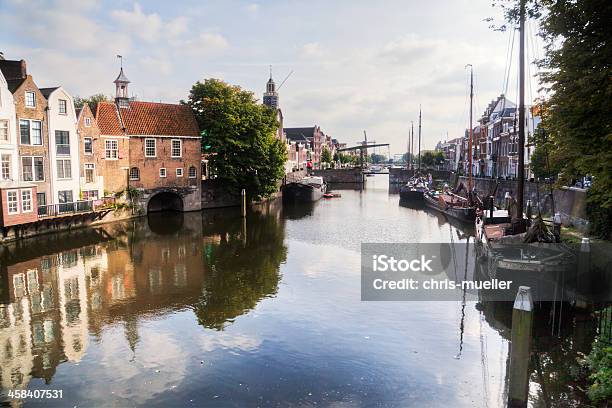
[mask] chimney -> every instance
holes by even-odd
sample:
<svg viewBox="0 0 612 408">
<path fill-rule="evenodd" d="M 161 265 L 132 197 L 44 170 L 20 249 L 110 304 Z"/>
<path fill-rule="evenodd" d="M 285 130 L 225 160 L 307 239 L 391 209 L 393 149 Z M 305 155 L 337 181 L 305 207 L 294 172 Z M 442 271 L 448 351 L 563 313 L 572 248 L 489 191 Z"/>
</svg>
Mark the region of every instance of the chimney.
<svg viewBox="0 0 612 408">
<path fill-rule="evenodd" d="M 27 68 L 26 61 L 22 59 L 20 62 L 21 73 L 21 77 L 24 78 L 28 77 L 27 76 Z"/>
<path fill-rule="evenodd" d="M 5 60 L 4 53 L 0 51 L 0 60 Z"/>
</svg>

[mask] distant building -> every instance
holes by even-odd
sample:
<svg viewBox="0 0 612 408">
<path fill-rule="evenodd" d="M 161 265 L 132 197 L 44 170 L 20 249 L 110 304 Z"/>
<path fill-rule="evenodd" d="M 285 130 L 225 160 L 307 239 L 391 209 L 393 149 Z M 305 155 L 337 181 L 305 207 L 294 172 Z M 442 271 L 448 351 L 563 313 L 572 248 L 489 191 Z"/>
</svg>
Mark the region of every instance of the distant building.
<svg viewBox="0 0 612 408">
<path fill-rule="evenodd" d="M 321 130 L 319 126 L 316 125 L 312 127 L 292 128 L 285 128 L 285 132 L 288 140 L 298 142 L 306 143 L 309 145 L 310 155 L 309 160 L 311 161 L 314 168 L 320 168 L 321 164 L 321 158 L 322 148 L 326 140 L 326 136 Z"/>
<path fill-rule="evenodd" d="M 89 106 L 86 104 L 76 111 L 77 115 L 77 131 L 79 139 L 79 152 L 80 182 L 82 198 L 85 200 L 96 200 L 105 196 L 105 190 L 110 193 L 121 190 L 121 186 L 125 187 L 125 170 L 114 169 L 118 176 L 123 181 L 117 186 L 108 183 L 109 179 L 113 177 L 113 169 L 107 170 L 106 163 L 116 163 L 113 161 L 105 161 L 104 141 L 101 137 L 99 128 L 94 115 Z M 104 185 L 106 180 L 109 185 Z"/>
</svg>

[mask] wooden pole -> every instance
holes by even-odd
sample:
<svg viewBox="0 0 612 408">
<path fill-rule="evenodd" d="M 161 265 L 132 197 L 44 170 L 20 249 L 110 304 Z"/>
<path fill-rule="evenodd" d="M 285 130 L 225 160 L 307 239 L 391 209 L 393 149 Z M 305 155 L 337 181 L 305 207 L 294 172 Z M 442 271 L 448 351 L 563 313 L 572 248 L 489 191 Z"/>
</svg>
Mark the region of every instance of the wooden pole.
<svg viewBox="0 0 612 408">
<path fill-rule="evenodd" d="M 529 372 L 530 353 L 532 337 L 533 315 L 533 301 L 530 288 L 526 286 L 520 286 L 514 304 L 512 318 L 512 326 L 510 350 L 510 358 L 508 407 L 526 407 L 528 400 Z"/>
<path fill-rule="evenodd" d="M 520 0 L 520 11 L 519 22 L 520 38 L 519 61 L 519 105 L 518 120 L 519 118 L 518 153 L 517 196 L 518 211 L 516 216 L 522 223 L 524 206 L 524 159 L 525 137 L 525 49 L 525 0 Z"/>
<path fill-rule="evenodd" d="M 244 218 L 246 218 L 246 203 L 247 205 L 246 198 L 246 191 L 247 190 L 243 189 L 241 191 L 241 216 Z"/>
<path fill-rule="evenodd" d="M 421 167 L 421 120 L 422 116 L 421 107 L 420 105 L 419 112 L 419 118 L 418 137 L 418 169 L 420 173 Z"/>
</svg>

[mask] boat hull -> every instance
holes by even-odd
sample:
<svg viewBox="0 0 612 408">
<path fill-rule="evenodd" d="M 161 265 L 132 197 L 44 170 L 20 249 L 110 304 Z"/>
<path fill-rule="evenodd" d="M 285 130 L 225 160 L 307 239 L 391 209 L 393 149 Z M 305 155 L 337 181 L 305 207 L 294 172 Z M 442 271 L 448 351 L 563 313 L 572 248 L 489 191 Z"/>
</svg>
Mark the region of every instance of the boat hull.
<svg viewBox="0 0 612 408">
<path fill-rule="evenodd" d="M 325 187 L 317 188 L 313 186 L 300 183 L 289 183 L 283 187 L 282 192 L 283 201 L 291 203 L 308 203 L 317 201 L 322 198 L 325 191 Z"/>
<path fill-rule="evenodd" d="M 430 195 L 424 195 L 425 205 L 430 208 L 436 210 L 445 214 L 460 221 L 473 224 L 476 218 L 476 209 L 472 207 L 447 206 L 443 208 L 438 200 L 429 196 Z"/>
<path fill-rule="evenodd" d="M 407 188 L 403 188 L 401 189 L 400 190 L 400 199 L 404 201 L 409 201 L 422 202 L 424 198 L 424 191 L 420 191 L 415 189 Z"/>
</svg>

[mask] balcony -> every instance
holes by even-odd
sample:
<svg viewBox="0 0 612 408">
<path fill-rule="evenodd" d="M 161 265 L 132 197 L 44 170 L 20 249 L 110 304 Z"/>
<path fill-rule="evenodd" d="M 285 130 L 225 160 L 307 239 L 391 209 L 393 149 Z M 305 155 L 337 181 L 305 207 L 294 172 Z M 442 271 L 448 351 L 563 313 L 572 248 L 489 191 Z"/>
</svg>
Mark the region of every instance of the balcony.
<svg viewBox="0 0 612 408">
<path fill-rule="evenodd" d="M 38 206 L 38 218 L 40 219 L 84 213 L 92 212 L 111 207 L 114 204 L 115 198 L 105 198 L 101 200 L 85 200 L 73 202 L 54 204 Z"/>
</svg>

